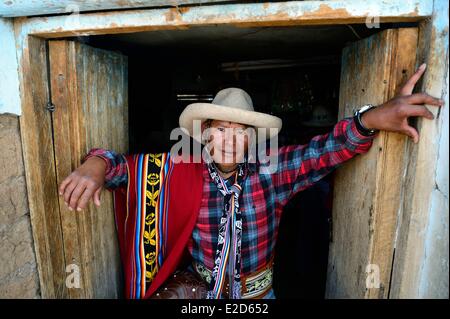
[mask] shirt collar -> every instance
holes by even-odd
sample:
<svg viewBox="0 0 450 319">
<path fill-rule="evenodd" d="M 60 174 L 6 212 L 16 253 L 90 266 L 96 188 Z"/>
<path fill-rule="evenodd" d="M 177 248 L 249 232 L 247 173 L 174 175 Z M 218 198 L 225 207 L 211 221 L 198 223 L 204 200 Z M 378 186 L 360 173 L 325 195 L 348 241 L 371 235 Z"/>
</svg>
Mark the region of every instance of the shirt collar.
<svg viewBox="0 0 450 319">
<path fill-rule="evenodd" d="M 254 161 L 248 162 L 246 163 L 246 167 L 244 168 L 245 172 L 245 175 L 253 175 L 257 170 L 260 163 L 259 164 L 259 160 L 256 160 L 256 162 Z M 210 178 L 209 172 L 207 167 L 207 163 L 205 161 L 201 161 L 203 162 L 203 175 L 204 179 L 209 180 Z"/>
</svg>

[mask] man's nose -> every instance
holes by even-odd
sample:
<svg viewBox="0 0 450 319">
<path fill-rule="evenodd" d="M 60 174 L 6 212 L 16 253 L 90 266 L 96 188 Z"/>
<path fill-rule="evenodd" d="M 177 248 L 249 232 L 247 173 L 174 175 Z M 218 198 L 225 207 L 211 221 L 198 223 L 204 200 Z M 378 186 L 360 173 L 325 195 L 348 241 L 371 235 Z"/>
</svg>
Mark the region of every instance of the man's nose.
<svg viewBox="0 0 450 319">
<path fill-rule="evenodd" d="M 226 130 L 225 139 L 225 145 L 227 149 L 230 148 L 234 147 L 236 143 L 236 136 L 234 132 L 234 130 L 230 129 L 228 130 Z"/>
</svg>

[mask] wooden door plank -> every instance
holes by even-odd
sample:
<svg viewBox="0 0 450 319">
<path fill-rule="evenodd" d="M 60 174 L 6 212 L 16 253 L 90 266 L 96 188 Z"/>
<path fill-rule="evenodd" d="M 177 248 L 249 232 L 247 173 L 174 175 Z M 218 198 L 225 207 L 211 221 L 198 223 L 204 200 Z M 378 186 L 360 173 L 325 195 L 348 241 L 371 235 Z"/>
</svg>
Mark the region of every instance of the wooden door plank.
<svg viewBox="0 0 450 319">
<path fill-rule="evenodd" d="M 381 165 L 377 171 L 378 179 L 376 194 L 374 201 L 377 205 L 375 215 L 376 226 L 373 235 L 372 249 L 369 256 L 371 264 L 380 266 L 381 289 L 369 289 L 366 293 L 367 298 L 388 298 L 391 281 L 392 265 L 395 254 L 396 237 L 398 226 L 399 213 L 404 199 L 404 189 L 405 171 L 409 157 L 407 150 L 408 136 L 396 133 L 383 133 L 383 145 L 384 152 L 380 152 L 379 160 Z M 396 29 L 393 37 L 391 63 L 386 100 L 396 96 L 401 87 L 415 71 L 417 44 L 418 46 L 418 28 L 413 28 Z"/>
<path fill-rule="evenodd" d="M 61 180 L 75 169 L 78 163 L 74 162 L 79 144 L 76 133 L 79 129 L 76 88 L 73 87 L 73 78 L 77 76 L 74 64 L 72 51 L 73 47 L 70 42 L 64 41 L 50 41 L 49 46 L 50 72 L 51 76 L 52 100 L 56 108 L 53 115 L 54 123 L 54 139 L 57 177 Z M 79 225 L 81 217 L 79 213 L 70 211 L 61 200 L 60 204 L 62 227 L 62 233 L 64 244 L 65 261 L 67 266 L 73 265 L 79 268 L 80 280 L 81 289 L 73 288 L 68 290 L 70 298 L 84 298 L 87 296 L 86 291 L 89 287 L 88 276 L 88 271 L 84 266 L 84 259 L 82 255 L 81 239 Z"/>
<path fill-rule="evenodd" d="M 368 153 L 353 160 L 342 167 L 336 172 L 333 211 L 333 241 L 330 246 L 327 291 L 327 298 L 388 298 L 390 279 L 394 252 L 397 221 L 402 195 L 402 183 L 406 159 L 405 147 L 407 138 L 401 134 L 381 132 L 375 140 L 371 149 Z M 417 28 L 386 30 L 369 38 L 357 42 L 344 49 L 342 60 L 339 118 L 351 116 L 355 107 L 368 103 L 380 104 L 394 96 L 397 90 L 414 71 L 417 43 Z M 380 287 L 375 286 L 377 281 L 370 283 L 373 274 L 379 279 Z"/>
<path fill-rule="evenodd" d="M 90 101 L 95 100 L 96 115 L 85 121 L 86 141 L 91 141 L 92 144 L 86 144 L 85 152 L 94 147 L 100 147 L 112 149 L 125 154 L 128 150 L 128 126 L 121 123 L 127 123 L 127 118 L 118 116 L 117 111 L 128 113 L 127 78 L 122 76 L 123 81 L 117 81 L 114 76 L 118 71 L 121 75 L 127 68 L 128 63 L 126 57 L 120 54 L 90 47 L 86 45 L 77 44 L 77 56 L 87 56 L 89 61 L 89 69 L 87 81 L 81 95 L 88 95 Z M 98 271 L 91 273 L 97 276 L 92 278 L 95 287 L 97 287 L 96 297 L 117 297 L 122 294 L 121 269 L 113 211 L 112 194 L 104 191 L 102 198 L 102 206 L 98 208 L 91 203 L 88 210 L 95 216 L 95 240 L 93 244 L 96 256 L 92 261 Z M 122 96 L 122 104 L 113 104 L 119 95 Z M 117 147 L 119 140 L 123 147 Z M 83 106 L 86 110 L 90 106 Z M 77 73 L 82 73 L 81 68 Z"/>
<path fill-rule="evenodd" d="M 116 95 L 124 95 L 127 81 L 117 81 L 114 75 L 118 72 L 122 73 L 127 64 L 126 58 L 120 54 L 94 48 L 75 42 L 62 40 L 50 42 L 50 55 L 52 87 L 52 95 L 56 109 L 54 116 L 56 171 L 58 176 L 63 178 L 79 165 L 85 154 L 93 147 L 101 147 L 115 150 L 123 153 L 127 152 L 127 125 L 115 125 L 126 120 L 118 116 L 119 109 L 127 109 L 127 97 L 122 97 L 123 104 L 115 105 L 111 102 L 117 99 Z M 91 203 L 88 208 L 81 212 L 71 212 L 64 205 L 60 205 L 66 262 L 79 265 L 82 285 L 81 289 L 70 289 L 70 298 L 114 298 L 121 295 L 120 261 L 116 236 L 111 192 L 103 192 L 102 205 L 98 208 Z M 119 137 L 126 141 L 121 143 L 125 148 L 117 148 Z"/>
<path fill-rule="evenodd" d="M 30 209 L 30 214 L 40 282 L 41 298 L 68 298 L 68 291 L 65 284 L 66 274 L 59 208 L 58 204 L 57 183 L 53 147 L 51 114 L 45 108 L 49 99 L 48 93 L 46 65 L 46 47 L 45 40 L 29 36 L 26 40 L 28 50 L 23 54 L 20 73 L 21 79 L 22 109 L 23 113 L 20 119 L 20 128 L 23 144 L 23 149 L 28 198 Z"/>
</svg>

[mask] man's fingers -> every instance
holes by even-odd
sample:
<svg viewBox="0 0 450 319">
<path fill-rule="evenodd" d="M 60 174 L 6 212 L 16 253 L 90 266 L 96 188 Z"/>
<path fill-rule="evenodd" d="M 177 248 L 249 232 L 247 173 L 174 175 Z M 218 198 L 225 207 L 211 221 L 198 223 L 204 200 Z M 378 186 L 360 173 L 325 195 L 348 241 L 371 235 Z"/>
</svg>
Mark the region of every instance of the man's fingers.
<svg viewBox="0 0 450 319">
<path fill-rule="evenodd" d="M 87 187 L 82 194 L 79 199 L 77 207 L 77 211 L 80 211 L 86 208 L 87 205 L 93 194 L 95 189 Z"/>
<path fill-rule="evenodd" d="M 405 84 L 400 91 L 400 95 L 402 95 L 403 96 L 412 94 L 413 90 L 415 85 L 423 74 L 426 68 L 426 64 L 424 63 L 423 63 Z"/>
<path fill-rule="evenodd" d="M 84 183 L 79 183 L 72 193 L 71 197 L 70 198 L 69 207 L 72 209 L 76 209 L 77 207 L 78 201 L 80 197 L 83 193 L 87 187 L 88 186 Z"/>
<path fill-rule="evenodd" d="M 97 189 L 94 194 L 94 201 L 95 205 L 100 206 L 100 201 L 102 188 L 101 187 Z"/>
<path fill-rule="evenodd" d="M 408 125 L 409 126 L 406 126 L 404 130 L 406 135 L 410 136 L 413 139 L 414 143 L 418 143 L 419 139 L 419 135 L 416 129 Z"/>
<path fill-rule="evenodd" d="M 428 110 L 425 106 L 421 105 L 411 105 L 407 107 L 405 107 L 406 116 L 408 117 L 411 116 L 417 116 L 424 117 L 431 120 L 434 119 L 434 116 L 432 112 Z"/>
<path fill-rule="evenodd" d="M 63 196 L 64 200 L 67 206 L 69 203 L 69 201 L 71 197 L 71 195 L 73 191 L 76 187 L 78 185 L 78 181 L 73 179 L 72 179 L 68 185 L 66 187 Z"/>
<path fill-rule="evenodd" d="M 416 93 L 406 97 L 406 99 L 407 103 L 412 104 L 423 104 L 439 106 L 444 104 L 444 101 L 438 98 L 433 97 L 425 93 Z"/>
<path fill-rule="evenodd" d="M 67 176 L 60 185 L 59 190 L 59 195 L 63 195 L 66 187 L 72 180 L 72 178 L 69 174 L 68 178 Z"/>
</svg>

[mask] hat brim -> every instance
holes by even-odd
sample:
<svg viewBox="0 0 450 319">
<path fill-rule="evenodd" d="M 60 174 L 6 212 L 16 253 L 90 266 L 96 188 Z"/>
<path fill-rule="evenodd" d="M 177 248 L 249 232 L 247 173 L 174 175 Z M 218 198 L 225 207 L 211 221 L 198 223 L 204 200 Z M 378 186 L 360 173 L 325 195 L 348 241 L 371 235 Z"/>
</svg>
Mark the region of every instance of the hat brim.
<svg viewBox="0 0 450 319">
<path fill-rule="evenodd" d="M 207 119 L 227 121 L 253 126 L 258 134 L 258 129 L 266 129 L 266 135 L 267 139 L 271 138 L 277 135 L 281 129 L 282 125 L 282 120 L 278 117 L 269 114 L 253 111 L 244 110 L 237 108 L 223 106 L 210 103 L 194 103 L 187 106 L 179 117 L 179 123 L 180 127 L 187 129 L 191 137 L 200 142 L 198 136 L 194 136 L 193 129 L 193 124 L 194 120 L 200 120 L 202 124 Z"/>
</svg>

